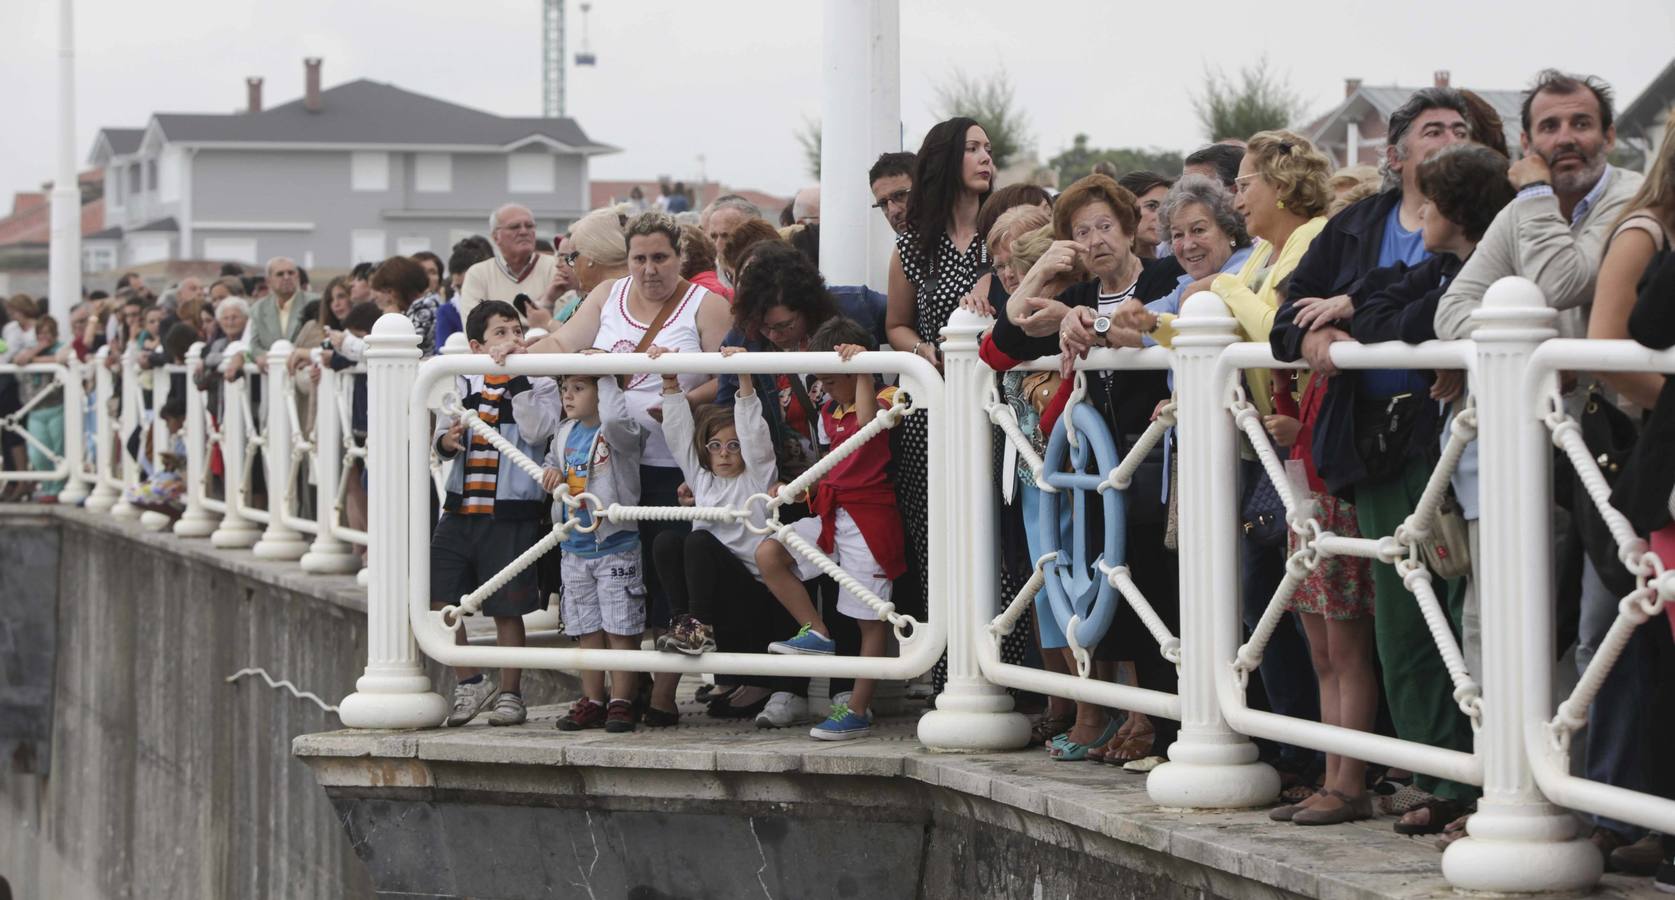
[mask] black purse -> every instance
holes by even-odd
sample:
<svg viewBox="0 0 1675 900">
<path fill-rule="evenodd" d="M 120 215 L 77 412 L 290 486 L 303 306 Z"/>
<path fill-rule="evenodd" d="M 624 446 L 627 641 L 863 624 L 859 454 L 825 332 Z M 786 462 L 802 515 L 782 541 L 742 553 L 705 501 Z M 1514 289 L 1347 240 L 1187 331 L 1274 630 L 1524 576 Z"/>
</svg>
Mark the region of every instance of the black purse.
<svg viewBox="0 0 1675 900">
<path fill-rule="evenodd" d="M 1284 502 L 1265 468 L 1262 475 L 1251 487 L 1241 507 L 1241 528 L 1249 540 L 1262 547 L 1277 547 L 1285 544 L 1289 530 Z"/>
<path fill-rule="evenodd" d="M 1365 481 L 1371 483 L 1387 482 L 1400 476 L 1406 463 L 1413 434 L 1425 397 L 1414 393 L 1405 393 L 1386 398 L 1356 397 L 1354 413 L 1354 440 L 1357 453 L 1366 472 Z"/>
<path fill-rule="evenodd" d="M 1639 426 L 1594 386 L 1589 389 L 1579 424 L 1584 441 L 1608 484 L 1615 485 L 1634 452 L 1639 436 Z M 1635 590 L 1635 577 L 1620 564 L 1617 544 L 1600 513 L 1573 470 L 1573 523 L 1580 535 L 1583 550 L 1606 586 L 1617 596 L 1624 596 Z"/>
</svg>

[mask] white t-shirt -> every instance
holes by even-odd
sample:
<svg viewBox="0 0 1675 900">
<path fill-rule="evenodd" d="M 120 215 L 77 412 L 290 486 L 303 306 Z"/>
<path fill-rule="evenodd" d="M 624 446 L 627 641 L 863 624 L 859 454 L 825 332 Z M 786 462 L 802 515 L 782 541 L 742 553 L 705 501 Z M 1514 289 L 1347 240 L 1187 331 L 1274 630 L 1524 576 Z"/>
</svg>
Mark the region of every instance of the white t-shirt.
<svg viewBox="0 0 1675 900">
<path fill-rule="evenodd" d="M 661 380 L 656 374 L 632 375 L 625 391 L 625 400 L 632 415 L 646 431 L 647 439 L 641 464 L 649 466 L 674 467 L 678 464 L 665 442 L 661 424 L 651 417 L 649 409 L 660 404 Z M 633 319 L 627 308 L 627 298 L 632 278 L 626 276 L 615 283 L 601 311 L 599 327 L 593 344 L 593 348 L 615 353 L 633 353 L 650 325 Z M 697 325 L 697 313 L 708 291 L 695 283 L 681 297 L 672 297 L 667 302 L 677 304 L 654 340 L 654 344 L 683 353 L 702 352 Z M 680 375 L 678 380 L 683 390 L 689 391 L 707 381 L 711 376 L 699 374 Z"/>
</svg>

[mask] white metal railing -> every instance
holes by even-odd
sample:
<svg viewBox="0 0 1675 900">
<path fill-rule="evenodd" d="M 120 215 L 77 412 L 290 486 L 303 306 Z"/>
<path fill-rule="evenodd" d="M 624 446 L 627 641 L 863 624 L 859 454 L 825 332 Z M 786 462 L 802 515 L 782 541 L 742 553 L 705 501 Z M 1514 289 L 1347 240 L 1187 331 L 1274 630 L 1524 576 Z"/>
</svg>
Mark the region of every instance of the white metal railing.
<svg viewBox="0 0 1675 900">
<path fill-rule="evenodd" d="M 1267 345 L 1242 343 L 1221 301 L 1208 293 L 1187 299 L 1171 350 L 1094 351 L 1076 369 L 1171 370 L 1176 397 L 1141 443 L 1176 427 L 1181 625 L 1172 635 L 1119 565 L 1095 566 L 1111 597 L 1133 605 L 1161 655 L 1179 667 L 1179 689 L 1171 694 L 1002 663 L 997 643 L 1052 574 L 1045 557 L 1019 596 L 999 598 L 987 561 L 994 545 L 992 426 L 1041 474 L 1055 467 L 1025 444 L 976 352 L 987 321 L 960 311 L 945 330 L 943 373 L 907 353 L 863 354 L 849 367 L 901 375 L 913 405 L 930 423 L 930 613 L 921 623 L 901 619 L 902 654 L 890 659 L 714 653 L 696 657 L 647 651 L 457 645 L 444 613 L 430 609 L 428 576 L 432 411 L 448 405 L 453 376 L 491 371 L 525 375 L 829 371 L 844 367 L 828 355 L 516 356 L 501 368 L 456 346 L 422 364 L 407 320 L 386 315 L 368 340 L 369 422 L 365 447 L 352 434 L 350 373 L 324 371 L 317 386 L 311 434 L 295 407 L 286 345 L 276 345 L 266 373 L 248 367 L 240 381 L 221 383 L 223 408 L 217 416 L 198 389 L 187 391 L 186 442 L 189 491 L 176 533 L 201 536 L 213 527 L 217 546 L 261 546 L 312 571 L 350 571 L 356 563 L 350 544 L 369 544 L 368 664 L 341 716 L 353 728 L 435 725 L 447 710 L 422 667 L 419 651 L 448 665 L 903 678 L 925 671 L 946 646 L 950 678 L 934 712 L 920 719 L 919 740 L 938 750 L 992 750 L 1023 746 L 1029 729 L 1001 688 L 1008 685 L 1178 719 L 1183 725 L 1167 762 L 1147 777 L 1151 798 L 1167 808 L 1237 808 L 1270 802 L 1279 784 L 1248 738 L 1261 737 L 1405 768 L 1483 787 L 1477 814 L 1442 859 L 1443 873 L 1457 888 L 1504 892 L 1581 890 L 1599 878 L 1600 858 L 1563 807 L 1675 832 L 1675 802 L 1570 776 L 1569 743 L 1630 633 L 1662 612 L 1675 588 L 1675 576 L 1611 507 L 1597 468 L 1555 400 L 1558 370 L 1675 372 L 1675 351 L 1657 353 L 1627 342 L 1558 340 L 1540 291 L 1523 279 L 1506 279 L 1490 288 L 1470 341 L 1333 346 L 1338 368 L 1464 369 L 1471 395 L 1416 512 L 1392 534 L 1349 539 L 1321 530 L 1283 477 L 1273 477 L 1300 547 L 1289 556 L 1287 577 L 1248 642 L 1241 639 L 1236 542 L 1238 435 L 1261 436 L 1235 377 L 1243 369 L 1300 368 L 1274 360 Z M 1400 567 L 1474 731 L 1474 752 L 1448 750 L 1246 708 L 1242 688 L 1309 563 L 1334 555 L 1359 556 Z M 1605 519 L 1637 584 L 1576 690 L 1555 710 L 1552 705 L 1551 446 L 1565 450 Z M 1486 465 L 1479 471 L 1480 544 L 1471 578 L 1482 609 L 1481 671 L 1470 671 L 1415 552 L 1453 466 L 1473 438 Z M 120 389 L 104 351 L 86 365 L 65 366 L 66 408 L 81 407 L 81 384 L 91 379 L 92 454 L 67 432 L 63 468 L 93 485 L 89 507 L 117 505 L 133 464 L 121 447 L 143 416 L 132 353 L 123 355 Z M 560 501 L 605 519 L 728 517 L 771 510 L 765 497 L 744 510 L 604 508 L 560 489 Z M 1101 493 L 1123 490 L 1144 448 L 1062 484 Z M 370 474 L 369 528 L 349 529 L 343 514 L 352 465 L 364 459 Z M 247 486 L 256 458 L 268 466 L 267 509 L 253 508 Z M 315 517 L 294 513 L 304 471 L 312 477 Z M 213 497 L 208 463 L 218 449 L 224 462 L 226 497 Z M 1057 604 L 1079 627 L 1101 609 Z M 1280 462 L 1259 439 L 1252 442 L 1271 474 Z M 252 382 L 263 381 L 261 411 L 250 406 Z M 189 353 L 188 375 L 202 369 L 202 346 Z M 1073 404 L 1069 440 L 1084 439 Z"/>
</svg>

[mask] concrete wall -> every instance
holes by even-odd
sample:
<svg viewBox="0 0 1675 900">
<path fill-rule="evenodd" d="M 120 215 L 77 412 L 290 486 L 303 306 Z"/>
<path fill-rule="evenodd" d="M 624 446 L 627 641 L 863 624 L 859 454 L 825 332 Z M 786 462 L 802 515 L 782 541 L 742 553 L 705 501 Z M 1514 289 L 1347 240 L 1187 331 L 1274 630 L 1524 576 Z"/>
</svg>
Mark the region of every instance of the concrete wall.
<svg viewBox="0 0 1675 900">
<path fill-rule="evenodd" d="M 0 637 L 22 646 L 0 647 L 7 674 L 0 698 L 24 676 L 52 679 L 49 760 L 10 759 L 0 770 L 0 874 L 18 897 L 70 900 L 114 898 L 330 898 L 371 896 L 371 886 L 330 804 L 305 764 L 291 757 L 290 742 L 298 735 L 341 727 L 334 716 L 252 678 L 228 685 L 223 679 L 247 665 L 260 667 L 334 703 L 352 689 L 365 660 L 364 594 L 350 577 L 305 576 L 291 563 L 259 563 L 246 552 L 220 551 L 76 510 L 0 508 Z M 531 703 L 556 703 L 554 677 L 525 679 Z M 31 672 L 55 651 L 57 666 Z"/>
</svg>

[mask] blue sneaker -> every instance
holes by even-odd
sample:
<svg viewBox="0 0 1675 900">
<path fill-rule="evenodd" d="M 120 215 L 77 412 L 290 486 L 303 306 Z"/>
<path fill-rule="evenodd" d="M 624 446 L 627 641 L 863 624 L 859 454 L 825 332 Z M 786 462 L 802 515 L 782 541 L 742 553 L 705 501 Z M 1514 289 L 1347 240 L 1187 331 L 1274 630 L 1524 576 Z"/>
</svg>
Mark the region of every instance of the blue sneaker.
<svg viewBox="0 0 1675 900">
<path fill-rule="evenodd" d="M 814 631 L 811 625 L 805 624 L 794 637 L 788 640 L 772 642 L 768 648 L 770 653 L 789 655 L 834 655 L 836 651 L 835 641 Z"/>
<path fill-rule="evenodd" d="M 848 740 L 867 736 L 871 733 L 872 721 L 870 713 L 866 715 L 859 714 L 853 711 L 845 704 L 837 703 L 832 706 L 829 717 L 811 729 L 810 736 L 816 740 L 837 741 Z"/>
</svg>

